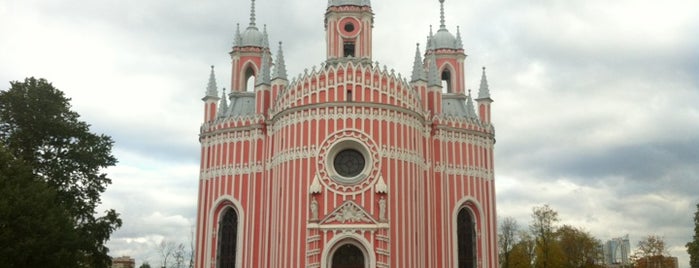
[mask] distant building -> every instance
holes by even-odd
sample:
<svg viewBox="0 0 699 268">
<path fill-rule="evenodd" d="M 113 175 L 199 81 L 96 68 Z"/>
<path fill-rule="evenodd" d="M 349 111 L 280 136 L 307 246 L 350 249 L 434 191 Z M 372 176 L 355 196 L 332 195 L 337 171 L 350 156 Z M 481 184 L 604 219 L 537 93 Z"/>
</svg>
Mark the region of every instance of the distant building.
<svg viewBox="0 0 699 268">
<path fill-rule="evenodd" d="M 123 257 L 118 257 L 113 259 L 112 262 L 112 268 L 135 268 L 135 259 L 128 256 L 121 256 Z"/>
<path fill-rule="evenodd" d="M 617 264 L 626 265 L 630 264 L 629 255 L 630 257 L 630 244 L 628 235 L 624 235 L 626 236 L 611 239 L 606 242 L 603 249 L 604 255 L 604 261 L 605 265 L 610 265 Z"/>
</svg>

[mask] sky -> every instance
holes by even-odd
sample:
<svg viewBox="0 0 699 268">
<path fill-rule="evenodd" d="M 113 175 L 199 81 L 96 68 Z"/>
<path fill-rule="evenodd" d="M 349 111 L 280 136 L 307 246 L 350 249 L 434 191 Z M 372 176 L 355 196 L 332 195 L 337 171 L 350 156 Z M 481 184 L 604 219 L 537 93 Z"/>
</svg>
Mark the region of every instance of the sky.
<svg viewBox="0 0 699 268">
<path fill-rule="evenodd" d="M 584 228 L 603 241 L 629 234 L 633 248 L 642 237 L 653 234 L 665 237 L 670 255 L 679 257 L 680 267 L 689 267 L 685 244 L 692 238 L 692 217 L 699 199 L 699 8 L 697 0 L 574 0 L 562 1 L 540 0 L 446 0 L 445 5 L 446 26 L 453 34 L 460 25 L 466 55 L 466 86 L 477 90 L 482 66 L 486 66 L 493 103 L 493 120 L 496 130 L 495 152 L 498 217 L 514 217 L 522 229 L 529 225 L 532 207 L 548 204 L 559 213 L 560 223 Z M 32 76 L 46 78 L 72 99 L 72 106 L 95 132 L 110 135 L 115 141 L 113 152 L 120 162 L 106 171 L 114 182 L 103 195 L 102 209 L 113 208 L 119 212 L 124 223 L 108 243 L 113 256 L 129 255 L 141 262 L 159 263 L 156 245 L 164 239 L 188 245 L 196 214 L 199 150 L 198 133 L 203 117 L 203 101 L 211 64 L 215 66 L 218 87 L 230 85 L 230 56 L 236 23 L 243 29 L 249 24 L 249 0 L 170 1 L 166 0 L 0 0 L 0 89 L 9 89 L 9 82 Z M 325 61 L 324 14 L 327 0 L 258 0 L 256 13 L 258 26 L 266 23 L 272 45 L 283 40 L 287 68 L 291 77 Z M 374 0 L 374 59 L 409 78 L 416 42 L 423 46 L 430 25 L 439 26 L 439 1 Z"/>
</svg>

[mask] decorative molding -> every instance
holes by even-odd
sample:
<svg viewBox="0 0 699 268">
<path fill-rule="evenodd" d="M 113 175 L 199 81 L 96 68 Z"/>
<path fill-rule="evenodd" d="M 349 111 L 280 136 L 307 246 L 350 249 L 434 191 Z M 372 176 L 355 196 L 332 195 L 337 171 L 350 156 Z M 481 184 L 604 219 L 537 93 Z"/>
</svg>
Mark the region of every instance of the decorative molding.
<svg viewBox="0 0 699 268">
<path fill-rule="evenodd" d="M 388 187 L 383 178 L 380 174 L 377 182 L 375 186 L 376 191 L 374 192 L 379 193 L 388 194 Z"/>
<path fill-rule="evenodd" d="M 320 194 L 322 191 L 322 187 L 319 181 L 318 175 L 316 174 L 309 188 L 309 194 Z"/>
</svg>

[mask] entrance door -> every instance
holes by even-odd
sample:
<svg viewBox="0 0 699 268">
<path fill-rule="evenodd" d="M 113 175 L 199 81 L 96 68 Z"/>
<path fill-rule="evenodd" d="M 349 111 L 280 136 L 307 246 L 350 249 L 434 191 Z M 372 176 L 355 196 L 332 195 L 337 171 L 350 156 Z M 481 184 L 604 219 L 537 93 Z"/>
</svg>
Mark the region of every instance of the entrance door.
<svg viewBox="0 0 699 268">
<path fill-rule="evenodd" d="M 332 259 L 332 268 L 365 268 L 365 258 L 361 250 L 357 246 L 350 244 L 344 244 L 337 249 L 334 253 Z"/>
</svg>

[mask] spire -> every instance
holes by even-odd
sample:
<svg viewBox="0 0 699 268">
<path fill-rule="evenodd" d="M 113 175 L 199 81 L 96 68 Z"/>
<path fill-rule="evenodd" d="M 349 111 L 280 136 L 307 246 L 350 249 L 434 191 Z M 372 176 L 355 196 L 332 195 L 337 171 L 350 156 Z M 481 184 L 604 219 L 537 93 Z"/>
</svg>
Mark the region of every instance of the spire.
<svg viewBox="0 0 699 268">
<path fill-rule="evenodd" d="M 433 53 L 428 56 L 429 57 L 428 62 L 428 86 L 441 86 L 441 83 L 440 78 L 438 73 L 438 69 L 436 63 L 436 57 L 434 53 Z"/>
<path fill-rule="evenodd" d="M 279 44 L 279 48 L 276 57 L 276 62 L 273 77 L 273 79 L 278 79 L 276 78 L 287 80 L 287 73 L 284 59 L 282 46 L 282 42 L 280 40 Z"/>
<path fill-rule="evenodd" d="M 426 51 L 434 48 L 433 45 L 434 36 L 433 35 L 432 25 L 430 25 L 430 29 L 429 34 L 427 38 Z"/>
<path fill-rule="evenodd" d="M 461 27 L 457 26 L 456 43 L 456 47 L 459 48 L 463 48 L 463 43 L 460 32 L 460 28 Z"/>
<path fill-rule="evenodd" d="M 479 91 L 478 98 L 481 99 L 489 99 L 490 97 L 489 87 L 488 84 L 486 74 L 486 67 L 481 68 L 483 69 Z"/>
<path fill-rule="evenodd" d="M 206 97 L 212 97 L 216 98 L 218 94 L 217 91 L 217 86 L 214 71 L 214 66 L 212 65 L 206 93 Z"/>
<path fill-rule="evenodd" d="M 255 0 L 251 0 L 251 6 L 250 23 L 250 27 L 255 27 Z"/>
<path fill-rule="evenodd" d="M 426 81 L 427 79 L 427 75 L 425 72 L 424 66 L 418 43 L 416 47 L 415 57 L 412 74 L 411 81 L 411 82 L 420 81 L 418 80 Z"/>
<path fill-rule="evenodd" d="M 257 81 L 256 86 L 264 84 L 270 85 L 270 63 L 271 59 L 269 55 L 266 53 L 264 53 L 261 59 L 260 76 L 259 76 Z"/>
<path fill-rule="evenodd" d="M 242 44 L 242 37 L 240 31 L 240 25 L 241 24 L 237 23 L 236 28 L 235 39 L 234 37 L 235 42 L 234 45 L 237 46 L 241 46 Z"/>
<path fill-rule="evenodd" d="M 223 88 L 219 108 L 217 115 L 219 118 L 225 117 L 228 107 L 227 98 L 225 92 L 225 88 Z"/>
<path fill-rule="evenodd" d="M 471 90 L 469 89 L 468 91 L 469 93 L 467 97 L 466 109 L 467 115 L 468 118 L 477 119 L 478 117 L 475 111 L 475 108 L 472 99 Z"/>
<path fill-rule="evenodd" d="M 444 8 L 444 0 L 439 0 L 440 4 L 440 29 L 445 29 L 446 27 L 445 23 Z"/>
<path fill-rule="evenodd" d="M 262 42 L 263 48 L 269 48 L 269 40 L 267 30 L 266 24 L 264 24 L 263 29 L 263 37 Z"/>
</svg>

